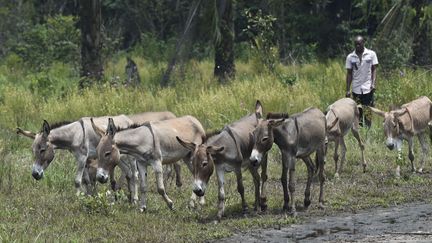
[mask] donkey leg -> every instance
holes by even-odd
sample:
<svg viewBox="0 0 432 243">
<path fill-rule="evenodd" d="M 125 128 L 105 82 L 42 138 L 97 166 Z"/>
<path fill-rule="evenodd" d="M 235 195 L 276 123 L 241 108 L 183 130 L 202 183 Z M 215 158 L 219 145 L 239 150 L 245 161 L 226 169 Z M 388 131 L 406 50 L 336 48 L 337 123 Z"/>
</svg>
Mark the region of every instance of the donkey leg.
<svg viewBox="0 0 432 243">
<path fill-rule="evenodd" d="M 135 204 L 136 203 L 138 202 L 138 178 L 139 174 L 137 166 L 137 161 L 134 157 L 131 161 L 130 159 L 130 164 L 132 176 L 131 185 L 129 186 L 131 193 L 131 203 Z"/>
<path fill-rule="evenodd" d="M 158 193 L 162 196 L 165 201 L 167 205 L 170 209 L 173 209 L 173 203 L 166 193 L 163 181 L 163 171 L 162 164 L 161 160 L 157 160 L 152 163 L 152 164 L 155 175 L 157 185 L 157 189 Z"/>
<path fill-rule="evenodd" d="M 75 186 L 77 190 L 77 195 L 80 195 L 81 193 L 85 193 L 82 188 L 82 181 L 86 163 L 87 159 L 87 155 L 79 154 L 77 156 L 76 154 L 77 166 L 77 171 L 75 179 Z"/>
<path fill-rule="evenodd" d="M 140 206 L 140 210 L 141 212 L 145 211 L 147 207 L 146 204 L 147 183 L 147 164 L 143 161 L 138 161 L 137 163 L 137 167 L 139 172 L 140 182 L 140 189 L 141 195 Z"/>
<path fill-rule="evenodd" d="M 218 183 L 218 210 L 217 217 L 219 222 L 224 214 L 225 206 L 225 201 L 224 182 L 224 173 L 225 173 L 224 169 L 220 166 L 216 166 L 216 172 Z"/>
<path fill-rule="evenodd" d="M 424 163 L 425 159 L 428 154 L 428 145 L 426 141 L 425 133 L 420 133 L 422 134 L 418 134 L 418 138 L 422 149 L 422 154 L 420 164 L 420 168 L 418 170 L 419 173 L 422 173 L 423 171 Z"/>
<path fill-rule="evenodd" d="M 333 158 L 335 162 L 335 173 L 334 177 L 337 178 L 339 178 L 339 169 L 340 171 L 338 162 L 339 156 L 338 154 L 339 142 L 340 141 L 337 137 L 335 140 L 334 151 L 334 153 Z"/>
<path fill-rule="evenodd" d="M 291 199 L 291 209 L 290 214 L 294 216 L 298 215 L 297 214 L 296 212 L 295 201 L 295 196 L 294 198 L 295 190 L 295 169 L 294 167 L 290 167 L 289 170 L 289 185 L 288 183 L 289 192 Z"/>
<path fill-rule="evenodd" d="M 174 163 L 175 178 L 176 180 L 176 186 L 180 188 L 182 186 L 181 173 L 181 168 L 180 164 L 176 162 L 177 163 Z"/>
<path fill-rule="evenodd" d="M 413 143 L 413 137 L 410 137 L 406 140 L 408 140 L 409 150 L 409 157 L 411 164 L 411 171 L 414 172 L 415 172 L 414 160 L 415 156 L 414 158 Z"/>
<path fill-rule="evenodd" d="M 340 138 L 341 152 L 341 157 L 340 166 L 339 170 L 342 171 L 343 169 L 344 163 L 346 159 L 346 145 L 344 139 L 344 137 L 342 137 Z"/>
<path fill-rule="evenodd" d="M 363 142 L 360 137 L 358 129 L 358 127 L 354 126 L 351 129 L 351 131 L 353 135 L 356 139 L 358 142 L 361 152 L 361 157 L 363 169 L 364 174 L 366 171 L 367 164 L 365 160 L 364 154 L 364 150 L 365 148 Z"/>
<path fill-rule="evenodd" d="M 312 161 L 310 157 L 311 156 L 308 156 L 304 158 L 303 159 L 307 167 L 308 172 L 307 185 L 306 183 L 305 193 L 304 204 L 304 208 L 307 209 L 311 203 L 310 196 L 310 190 L 312 181 L 313 173 L 313 167 L 310 166 L 311 163 L 312 165 Z"/>
<path fill-rule="evenodd" d="M 319 172 L 318 173 L 320 184 L 319 204 L 320 209 L 321 208 L 324 208 L 324 190 L 325 176 L 324 171 L 325 159 L 325 149 L 323 144 L 317 151 L 316 154 L 316 158 L 317 162 L 319 169 L 318 167 Z"/>
<path fill-rule="evenodd" d="M 281 181 L 283 189 L 284 196 L 284 200 L 283 209 L 285 211 L 289 210 L 289 203 L 290 197 L 289 199 L 287 180 L 288 164 L 288 160 L 286 152 L 282 151 L 282 170 Z"/>
<path fill-rule="evenodd" d="M 132 164 L 127 161 L 128 160 L 132 158 L 123 158 L 119 161 L 118 165 L 125 176 L 127 183 L 129 195 L 128 196 L 130 202 L 133 203 L 137 196 L 134 195 L 136 191 L 135 186 L 136 182 L 134 178 L 135 176 L 130 165 Z"/>
<path fill-rule="evenodd" d="M 237 182 L 237 190 L 241 197 L 242 203 L 242 207 L 243 213 L 246 213 L 248 211 L 248 207 L 244 196 L 244 188 L 242 174 L 241 168 L 237 168 L 235 171 Z"/>
<path fill-rule="evenodd" d="M 268 153 L 266 153 L 263 157 L 262 161 L 261 162 L 261 179 L 262 183 L 261 188 L 260 203 L 261 209 L 262 211 L 266 211 L 267 207 L 266 184 L 268 178 L 267 171 L 268 157 Z"/>
<path fill-rule="evenodd" d="M 255 166 L 251 166 L 250 165 L 249 170 L 253 178 L 253 181 L 255 189 L 255 198 L 254 207 L 254 211 L 257 211 L 260 203 L 260 176 L 258 172 L 257 168 L 253 167 Z"/>
</svg>

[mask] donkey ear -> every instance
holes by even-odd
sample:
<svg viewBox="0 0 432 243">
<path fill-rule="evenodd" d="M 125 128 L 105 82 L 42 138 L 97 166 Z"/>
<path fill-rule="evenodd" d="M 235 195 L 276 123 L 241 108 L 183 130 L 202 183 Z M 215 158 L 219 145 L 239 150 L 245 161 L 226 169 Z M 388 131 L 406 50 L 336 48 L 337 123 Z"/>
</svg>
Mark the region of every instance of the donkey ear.
<svg viewBox="0 0 432 243">
<path fill-rule="evenodd" d="M 103 130 L 94 123 L 93 118 L 90 118 L 91 124 L 93 129 L 95 133 L 102 137 L 105 133 Z"/>
<path fill-rule="evenodd" d="M 268 122 L 269 126 L 273 128 L 274 127 L 276 127 L 282 124 L 285 120 L 285 118 L 282 118 L 284 119 L 268 120 Z"/>
<path fill-rule="evenodd" d="M 30 131 L 25 131 L 18 127 L 17 129 L 16 127 L 16 133 L 20 135 L 22 135 L 28 137 L 32 139 L 35 139 L 36 134 Z"/>
<path fill-rule="evenodd" d="M 382 117 L 385 117 L 385 112 L 373 107 L 370 107 L 369 105 L 369 109 L 374 113 Z"/>
<path fill-rule="evenodd" d="M 109 136 L 114 136 L 117 131 L 117 129 L 112 118 L 109 118 L 108 120 L 108 124 L 106 134 L 111 135 Z"/>
<path fill-rule="evenodd" d="M 406 108 L 402 109 L 401 109 L 394 111 L 393 112 L 394 116 L 397 117 L 402 115 L 406 113 L 407 111 L 408 113 L 408 109 Z"/>
<path fill-rule="evenodd" d="M 263 111 L 262 105 L 260 101 L 258 99 L 256 102 L 255 109 L 255 113 L 257 118 L 260 119 L 262 117 Z"/>
<path fill-rule="evenodd" d="M 177 141 L 184 147 L 187 149 L 191 151 L 195 151 L 196 145 L 196 144 L 192 142 L 188 142 L 181 139 L 180 137 L 176 136 Z"/>
<path fill-rule="evenodd" d="M 217 146 L 208 146 L 207 148 L 207 152 L 214 155 L 215 154 L 222 152 L 224 149 L 224 148 L 222 145 L 221 147 Z"/>
<path fill-rule="evenodd" d="M 48 137 L 49 134 L 51 129 L 50 128 L 49 124 L 45 119 L 42 126 L 42 133 L 44 137 Z"/>
</svg>

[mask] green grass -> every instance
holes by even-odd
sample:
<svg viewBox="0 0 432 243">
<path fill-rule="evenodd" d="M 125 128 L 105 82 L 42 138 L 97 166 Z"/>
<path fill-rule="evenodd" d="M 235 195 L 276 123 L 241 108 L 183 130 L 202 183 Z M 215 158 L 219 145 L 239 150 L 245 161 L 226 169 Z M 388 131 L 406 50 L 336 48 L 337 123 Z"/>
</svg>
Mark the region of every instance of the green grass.
<svg viewBox="0 0 432 243">
<path fill-rule="evenodd" d="M 253 213 L 253 182 L 247 170 L 244 174 L 246 196 L 251 212 L 246 216 L 242 216 L 239 196 L 237 192 L 235 176 L 231 174 L 226 175 L 226 216 L 221 223 L 215 224 L 217 209 L 217 187 L 214 174 L 206 196 L 206 205 L 199 209 L 191 209 L 187 207 L 191 193 L 191 175 L 183 165 L 183 188 L 177 189 L 174 183 L 167 185 L 167 190 L 175 205 L 175 211 L 170 211 L 157 193 L 153 174 L 150 169 L 149 178 L 148 209 L 144 214 L 123 200 L 111 205 L 110 197 L 105 197 L 106 185 L 99 185 L 100 196 L 92 198 L 76 197 L 74 188 L 75 160 L 68 151 L 57 151 L 56 158 L 47 170 L 43 180 L 35 181 L 31 176 L 32 157 L 30 140 L 16 135 L 13 130 L 18 126 L 33 131 L 40 131 L 43 119 L 52 122 L 77 119 L 83 116 L 96 116 L 110 114 L 127 114 L 145 111 L 170 110 L 179 116 L 189 114 L 197 117 L 207 130 L 219 129 L 253 111 L 255 100 L 260 98 L 266 111 L 298 112 L 310 106 L 315 106 L 323 110 L 331 103 L 345 94 L 345 72 L 342 64 L 334 61 L 298 66 L 278 66 L 277 71 L 295 83 L 289 86 L 281 76 L 258 72 L 250 63 L 237 63 L 237 79 L 222 87 L 212 78 L 212 61 L 190 62 L 186 68 L 185 79 L 181 79 L 179 74 L 174 74 L 175 87 L 159 89 L 156 82 L 165 64 L 155 64 L 136 57 L 143 83 L 142 89 L 133 90 L 103 86 L 79 92 L 75 87 L 79 79 L 63 65 L 56 64 L 47 75 L 57 82 L 52 88 L 54 92 L 43 93 L 29 89 L 31 83 L 27 79 L 36 76 L 21 70 L 10 72 L 4 66 L 0 66 L 0 234 L 1 241 L 100 241 L 198 242 L 226 237 L 238 231 L 246 231 L 264 227 L 279 227 L 302 221 L 305 217 L 355 211 L 366 208 L 391 206 L 412 201 L 431 201 L 432 183 L 430 172 L 432 168 L 430 156 L 425 163 L 426 175 L 411 174 L 408 162 L 402 168 L 402 179 L 394 178 L 396 153 L 385 149 L 381 118 L 374 117 L 373 126 L 365 139 L 365 130 L 360 131 L 366 141 L 365 155 L 368 165 L 367 173 L 363 173 L 356 141 L 349 133 L 347 140 L 347 160 L 339 180 L 333 179 L 334 169 L 331 144 L 327 155 L 325 192 L 326 210 L 317 209 L 318 184 L 314 181 L 312 193 L 312 205 L 308 212 L 301 212 L 306 174 L 305 166 L 299 160 L 296 172 L 296 200 L 300 213 L 296 220 L 282 213 L 283 195 L 280 182 L 281 168 L 279 151 L 274 146 L 269 157 L 268 202 L 268 212 L 264 214 Z M 404 77 L 398 71 L 378 74 L 377 106 L 383 110 L 391 103 L 401 104 L 422 95 L 432 96 L 431 74 L 423 71 L 404 70 Z M 118 76 L 123 79 L 124 58 L 108 64 L 106 71 L 108 78 Z M 419 145 L 416 140 L 415 155 L 420 153 Z M 407 159 L 407 146 L 405 142 L 403 156 Z"/>
</svg>

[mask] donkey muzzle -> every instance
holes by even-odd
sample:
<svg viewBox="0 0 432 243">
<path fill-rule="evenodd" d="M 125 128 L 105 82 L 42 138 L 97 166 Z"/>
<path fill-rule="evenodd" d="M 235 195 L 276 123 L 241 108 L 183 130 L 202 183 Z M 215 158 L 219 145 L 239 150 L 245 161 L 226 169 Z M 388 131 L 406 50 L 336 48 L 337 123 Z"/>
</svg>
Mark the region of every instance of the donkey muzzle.
<svg viewBox="0 0 432 243">
<path fill-rule="evenodd" d="M 96 175 L 97 182 L 98 180 L 101 183 L 106 183 L 108 180 L 108 176 L 103 170 L 99 169 L 98 168 Z"/>
<path fill-rule="evenodd" d="M 203 190 L 199 188 L 200 189 L 194 189 L 193 191 L 196 195 L 200 197 L 203 196 L 204 196 L 204 191 Z"/>
<path fill-rule="evenodd" d="M 43 171 L 38 171 L 40 172 L 36 171 L 33 171 L 32 174 L 33 178 L 37 180 L 38 180 L 42 179 L 43 175 Z"/>
<path fill-rule="evenodd" d="M 44 172 L 42 166 L 36 164 L 34 165 L 33 166 L 32 173 L 32 177 L 37 180 L 43 179 L 42 178 L 44 174 Z"/>
<path fill-rule="evenodd" d="M 251 161 L 251 165 L 255 167 L 258 166 L 262 158 L 262 154 L 257 151 L 259 150 L 253 149 L 251 155 L 249 159 Z"/>
<path fill-rule="evenodd" d="M 203 196 L 204 196 L 205 192 L 205 187 L 204 183 L 200 180 L 197 180 L 194 182 L 193 191 L 196 195 L 200 197 Z"/>
</svg>

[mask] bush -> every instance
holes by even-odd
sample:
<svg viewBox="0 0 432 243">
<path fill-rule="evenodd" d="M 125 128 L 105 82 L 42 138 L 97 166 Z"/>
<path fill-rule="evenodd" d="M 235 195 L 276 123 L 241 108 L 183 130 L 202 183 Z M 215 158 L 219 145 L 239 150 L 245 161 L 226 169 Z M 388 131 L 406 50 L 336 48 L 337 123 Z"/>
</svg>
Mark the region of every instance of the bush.
<svg viewBox="0 0 432 243">
<path fill-rule="evenodd" d="M 72 16 L 66 16 L 58 15 L 47 19 L 46 23 L 35 25 L 30 31 L 23 34 L 23 41 L 16 44 L 13 50 L 19 57 L 23 59 L 25 63 L 36 70 L 41 70 L 46 68 L 56 61 L 61 61 L 67 63 L 77 64 L 80 57 L 80 31 L 75 27 L 76 19 Z"/>
</svg>

